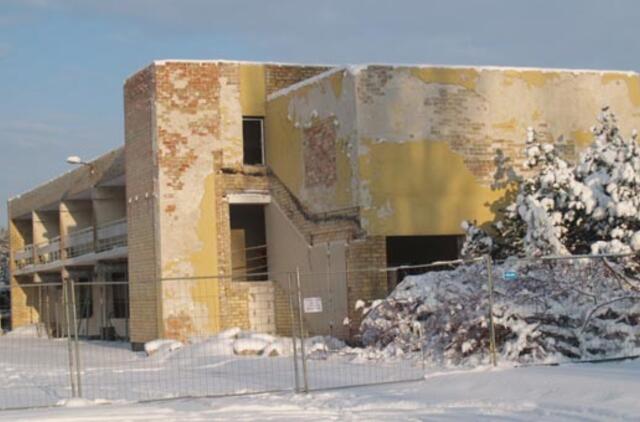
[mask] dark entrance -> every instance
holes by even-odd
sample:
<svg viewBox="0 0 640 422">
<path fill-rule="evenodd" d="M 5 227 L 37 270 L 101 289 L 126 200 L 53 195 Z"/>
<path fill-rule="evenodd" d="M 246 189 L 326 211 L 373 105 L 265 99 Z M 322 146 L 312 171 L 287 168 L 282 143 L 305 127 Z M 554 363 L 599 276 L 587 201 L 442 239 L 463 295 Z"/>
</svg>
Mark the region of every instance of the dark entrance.
<svg viewBox="0 0 640 422">
<path fill-rule="evenodd" d="M 416 266 L 441 261 L 448 261 L 458 259 L 463 238 L 463 236 L 455 235 L 440 235 L 438 236 L 391 236 L 386 238 L 387 265 L 390 267 L 409 266 Z M 436 267 L 422 268 L 399 269 L 390 276 L 389 287 L 392 288 L 403 279 L 406 275 L 424 273 L 424 272 L 450 269 L 450 266 L 445 265 Z"/>
</svg>

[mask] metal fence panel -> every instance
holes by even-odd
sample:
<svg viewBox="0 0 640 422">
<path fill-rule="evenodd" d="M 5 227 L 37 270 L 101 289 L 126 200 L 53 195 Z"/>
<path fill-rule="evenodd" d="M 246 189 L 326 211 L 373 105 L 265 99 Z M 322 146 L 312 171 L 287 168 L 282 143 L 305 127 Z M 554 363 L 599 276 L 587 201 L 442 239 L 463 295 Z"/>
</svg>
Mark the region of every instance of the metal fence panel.
<svg viewBox="0 0 640 422">
<path fill-rule="evenodd" d="M 378 354 L 362 346 L 358 338 L 360 320 L 355 309 L 350 313 L 348 307 L 348 280 L 359 280 L 362 285 L 375 285 L 382 281 L 386 284 L 387 274 L 383 269 L 373 270 L 343 271 L 319 273 L 296 274 L 297 329 L 303 340 L 304 347 L 301 352 L 303 385 L 309 390 L 317 390 L 416 380 L 424 378 L 424 369 L 421 350 L 417 350 L 406 356 L 392 358 Z M 371 292 L 361 291 L 365 298 L 371 297 Z"/>
<path fill-rule="evenodd" d="M 72 397 L 113 400 L 150 400 L 185 397 L 218 396 L 294 390 L 299 392 L 423 379 L 425 371 L 452 366 L 473 366 L 504 362 L 531 364 L 594 360 L 636 356 L 640 351 L 640 284 L 634 262 L 622 257 L 552 257 L 494 262 L 487 257 L 394 268 L 348 269 L 346 263 L 332 258 L 331 247 L 323 252 L 320 248 L 311 254 L 312 268 L 326 268 L 325 272 L 290 272 L 257 277 L 191 277 L 139 283 L 135 288 L 158 292 L 162 299 L 162 339 L 147 344 L 147 351 L 132 352 L 129 342 L 128 281 L 44 283 L 24 286 L 32 311 L 30 332 L 0 337 L 0 369 L 4 376 L 0 391 L 0 408 L 49 406 Z M 373 326 L 373 333 L 365 322 L 371 317 L 386 318 L 387 325 Z M 134 306 L 153 309 L 156 304 L 137 300 Z"/>
<path fill-rule="evenodd" d="M 272 329 L 258 321 L 243 320 L 247 314 L 246 302 L 241 299 L 227 307 L 219 319 L 221 290 L 226 290 L 227 297 L 236 293 L 243 297 L 260 294 L 260 289 L 268 286 L 268 282 L 245 282 L 223 277 L 203 277 L 165 280 L 158 282 L 149 282 L 148 288 L 158 288 L 163 298 L 163 329 L 166 337 L 175 340 L 163 340 L 152 343 L 147 351 L 133 352 L 126 343 L 80 340 L 83 396 L 90 399 L 150 400 L 183 397 L 217 396 L 291 390 L 294 384 L 294 375 L 292 362 L 293 348 L 291 340 L 276 338 Z"/>
<path fill-rule="evenodd" d="M 0 371 L 3 375 L 0 385 L 0 409 L 51 406 L 72 396 L 69 340 L 60 334 L 69 327 L 65 311 L 66 302 L 59 303 L 62 287 L 54 284 L 24 286 L 27 295 L 38 303 L 38 315 L 32 314 L 27 317 L 34 323 L 5 336 L 0 336 Z"/>
</svg>

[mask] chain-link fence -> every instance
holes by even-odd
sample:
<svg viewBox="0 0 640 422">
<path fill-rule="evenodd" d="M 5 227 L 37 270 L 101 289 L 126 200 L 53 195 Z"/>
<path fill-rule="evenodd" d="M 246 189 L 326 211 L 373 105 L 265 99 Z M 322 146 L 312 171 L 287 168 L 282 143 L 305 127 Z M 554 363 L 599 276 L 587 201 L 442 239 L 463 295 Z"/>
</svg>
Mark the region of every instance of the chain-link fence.
<svg viewBox="0 0 640 422">
<path fill-rule="evenodd" d="M 73 332 L 73 317 L 70 312 L 71 295 L 70 290 L 60 284 L 50 283 L 41 283 L 37 285 L 27 285 L 22 288 L 23 294 L 30 306 L 28 311 L 13 316 L 23 320 L 25 325 L 13 331 L 10 335 L 0 336 L 0 368 L 3 374 L 3 381 L 0 387 L 0 408 L 11 408 L 49 406 L 75 394 L 76 379 L 72 379 L 76 373 L 72 356 L 75 345 L 67 334 Z"/>
<path fill-rule="evenodd" d="M 194 277 L 145 282 L 70 280 L 59 283 L 43 283 L 21 286 L 32 313 L 13 316 L 29 324 L 0 339 L 0 365 L 5 381 L 0 387 L 0 408 L 50 406 L 70 397 L 137 401 L 184 397 L 218 396 L 281 391 L 306 391 L 417 380 L 433 369 L 469 367 L 504 363 L 529 364 L 587 361 L 637 356 L 640 342 L 640 280 L 635 278 L 635 260 L 627 256 L 521 258 L 495 262 L 487 257 L 390 268 L 355 269 L 343 271 L 270 273 L 260 277 Z M 164 339 L 147 342 L 143 351 L 132 351 L 129 341 L 160 323 Z"/>
<path fill-rule="evenodd" d="M 401 357 L 392 358 L 363 347 L 360 330 L 364 307 L 373 305 L 372 297 L 379 298 L 385 296 L 388 284 L 387 272 L 383 269 L 363 269 L 343 272 L 301 273 L 291 274 L 291 291 L 293 299 L 294 323 L 294 335 L 301 339 L 301 379 L 297 386 L 301 391 L 306 391 L 417 380 L 424 377 L 420 345 L 414 354 Z"/>
<path fill-rule="evenodd" d="M 390 361 L 371 355 L 359 345 L 357 313 L 347 294 L 350 283 L 365 286 L 379 284 L 378 289 L 362 294 L 383 298 L 387 289 L 387 274 L 383 269 L 337 273 L 269 273 L 262 277 L 209 277 L 169 279 L 130 284 L 126 281 L 91 281 L 83 277 L 72 277 L 63 282 L 22 284 L 21 289 L 29 311 L 16 316 L 23 326 L 0 338 L 0 366 L 7 375 L 7 382 L 0 387 L 0 408 L 50 406 L 72 397 L 91 399 L 140 401 L 184 397 L 217 396 L 282 391 L 303 391 L 420 379 L 423 375 L 420 357 Z M 129 342 L 145 324 L 162 324 L 163 339 L 147 342 L 143 351 L 133 351 Z M 162 319 L 154 322 L 158 296 L 162 298 Z M 137 289 L 137 294 L 131 298 L 129 289 Z"/>
</svg>

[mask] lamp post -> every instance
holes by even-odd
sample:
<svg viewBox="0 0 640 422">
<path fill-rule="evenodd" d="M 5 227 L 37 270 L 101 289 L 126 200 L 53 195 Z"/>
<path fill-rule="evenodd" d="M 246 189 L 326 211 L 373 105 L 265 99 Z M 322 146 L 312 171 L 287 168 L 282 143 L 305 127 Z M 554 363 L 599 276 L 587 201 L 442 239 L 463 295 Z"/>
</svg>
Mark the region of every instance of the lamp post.
<svg viewBox="0 0 640 422">
<path fill-rule="evenodd" d="M 80 165 L 89 167 L 90 174 L 93 175 L 95 171 L 94 166 L 92 163 L 87 162 L 83 160 L 78 156 L 68 156 L 66 160 L 67 163 L 73 165 Z"/>
</svg>

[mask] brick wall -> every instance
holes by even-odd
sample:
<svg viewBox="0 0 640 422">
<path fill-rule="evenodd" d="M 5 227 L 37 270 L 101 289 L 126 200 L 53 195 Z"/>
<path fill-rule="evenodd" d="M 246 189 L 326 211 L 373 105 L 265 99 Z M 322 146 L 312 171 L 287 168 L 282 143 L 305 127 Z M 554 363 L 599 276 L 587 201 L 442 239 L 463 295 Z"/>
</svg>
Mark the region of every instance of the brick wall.
<svg viewBox="0 0 640 422">
<path fill-rule="evenodd" d="M 132 341 L 142 342 L 162 335 L 180 337 L 182 331 L 202 333 L 232 326 L 265 330 L 275 322 L 265 298 L 273 294 L 273 288 L 262 291 L 256 286 L 233 283 L 212 278 L 206 286 L 207 298 L 198 298 L 195 287 L 182 288 L 174 283 L 162 284 L 160 279 L 231 275 L 229 207 L 225 197 L 228 193 L 249 190 L 268 190 L 269 182 L 263 168 L 242 165 L 242 108 L 240 102 L 240 63 L 159 61 L 130 78 L 125 85 L 125 113 L 131 293 Z M 266 94 L 324 71 L 326 67 L 308 67 L 265 65 L 264 70 Z M 188 311 L 196 301 L 196 310 Z M 171 300 L 165 300 L 165 295 L 172 295 Z"/>
<path fill-rule="evenodd" d="M 127 203 L 130 309 L 130 319 L 131 341 L 135 343 L 142 343 L 160 336 L 158 322 L 159 313 L 157 271 L 158 259 L 156 237 L 156 224 L 157 190 L 155 184 L 157 177 L 157 169 L 155 164 L 154 115 L 155 87 L 154 67 L 150 66 L 128 79 L 124 87 L 125 139 L 125 161 L 127 181 Z"/>
<path fill-rule="evenodd" d="M 350 323 L 351 337 L 355 337 L 358 333 L 358 328 L 362 319 L 360 311 L 355 310 L 356 301 L 361 300 L 368 304 L 372 301 L 386 297 L 388 293 L 387 273 L 377 270 L 386 267 L 386 242 L 384 236 L 375 236 L 350 243 L 347 252 L 347 271 L 349 271 L 347 281 L 347 306 Z"/>
<path fill-rule="evenodd" d="M 273 284 L 269 282 L 248 282 L 230 281 L 226 280 L 221 283 L 221 291 L 220 300 L 222 313 L 221 316 L 221 329 L 225 329 L 237 327 L 247 330 L 264 333 L 275 333 L 274 288 Z"/>
<path fill-rule="evenodd" d="M 336 183 L 337 177 L 337 172 L 336 163 L 337 159 L 336 148 L 336 126 L 334 125 L 335 117 L 331 117 L 316 121 L 308 128 L 303 129 L 303 147 L 304 179 L 306 187 L 313 187 L 318 186 L 331 187 Z"/>
<path fill-rule="evenodd" d="M 267 95 L 301 81 L 310 78 L 331 68 L 327 66 L 299 66 L 279 65 L 269 64 L 265 66 L 265 86 Z"/>
</svg>

